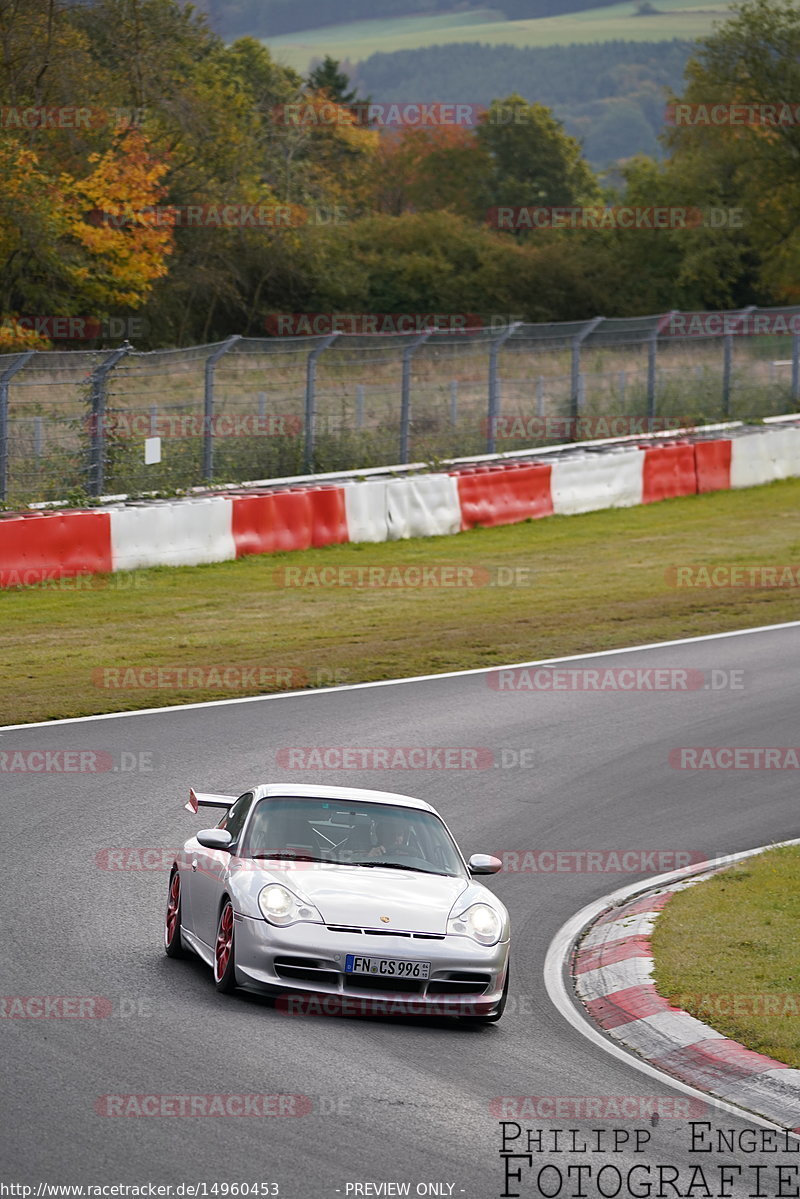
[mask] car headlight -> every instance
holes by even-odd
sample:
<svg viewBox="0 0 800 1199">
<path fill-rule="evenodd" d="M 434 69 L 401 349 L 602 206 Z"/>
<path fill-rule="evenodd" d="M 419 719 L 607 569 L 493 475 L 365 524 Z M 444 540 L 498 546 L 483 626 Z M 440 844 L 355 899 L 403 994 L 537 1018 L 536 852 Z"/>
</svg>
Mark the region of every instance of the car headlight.
<svg viewBox="0 0 800 1199">
<path fill-rule="evenodd" d="M 460 914 L 449 919 L 447 929 L 448 934 L 469 936 L 480 944 L 487 945 L 495 944 L 500 940 L 503 929 L 503 923 L 501 918 L 495 910 L 485 903 L 478 903 L 473 905 Z"/>
<path fill-rule="evenodd" d="M 313 904 L 301 899 L 282 884 L 270 884 L 262 889 L 258 897 L 260 910 L 267 921 L 277 926 L 283 927 L 300 922 L 322 923 L 322 918 L 318 910 Z"/>
</svg>

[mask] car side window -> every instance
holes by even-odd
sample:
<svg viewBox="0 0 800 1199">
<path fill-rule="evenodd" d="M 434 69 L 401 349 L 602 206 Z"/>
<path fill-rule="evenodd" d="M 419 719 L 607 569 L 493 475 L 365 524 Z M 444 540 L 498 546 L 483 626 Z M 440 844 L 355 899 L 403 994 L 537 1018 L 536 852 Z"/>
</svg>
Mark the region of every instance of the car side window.
<svg viewBox="0 0 800 1199">
<path fill-rule="evenodd" d="M 231 834 L 233 841 L 237 841 L 242 831 L 253 800 L 253 792 L 248 792 L 238 798 L 225 814 L 218 827 L 227 831 Z"/>
</svg>

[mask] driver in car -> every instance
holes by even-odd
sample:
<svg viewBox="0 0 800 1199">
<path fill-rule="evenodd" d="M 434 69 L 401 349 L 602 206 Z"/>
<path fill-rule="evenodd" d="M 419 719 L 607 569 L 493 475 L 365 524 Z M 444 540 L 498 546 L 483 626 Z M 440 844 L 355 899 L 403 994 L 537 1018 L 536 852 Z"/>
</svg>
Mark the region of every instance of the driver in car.
<svg viewBox="0 0 800 1199">
<path fill-rule="evenodd" d="M 377 826 L 377 834 L 378 842 L 369 850 L 367 857 L 371 859 L 394 856 L 400 854 L 409 853 L 409 829 L 404 821 L 389 817 L 380 821 Z"/>
</svg>

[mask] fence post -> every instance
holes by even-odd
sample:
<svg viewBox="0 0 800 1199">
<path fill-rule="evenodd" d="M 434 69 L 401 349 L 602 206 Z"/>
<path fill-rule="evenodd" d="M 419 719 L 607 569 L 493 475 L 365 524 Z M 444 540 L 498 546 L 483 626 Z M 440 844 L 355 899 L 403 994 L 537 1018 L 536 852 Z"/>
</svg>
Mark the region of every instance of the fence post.
<svg viewBox="0 0 800 1199">
<path fill-rule="evenodd" d="M 646 403 L 647 409 L 646 414 L 648 431 L 652 431 L 657 409 L 657 356 L 658 340 L 665 317 L 661 316 L 649 336 L 648 342 L 647 384 Z M 680 310 L 672 310 L 666 315 L 670 318 L 680 314 Z"/>
<path fill-rule="evenodd" d="M 729 418 L 731 410 L 731 393 L 733 346 L 733 333 L 725 332 L 723 339 L 723 367 L 722 390 L 722 401 L 723 417 Z M 749 305 L 735 314 L 739 316 L 745 316 L 756 310 L 756 305 Z"/>
<path fill-rule="evenodd" d="M 536 386 L 536 414 L 537 418 L 544 418 L 544 377 L 540 375 L 537 377 Z"/>
<path fill-rule="evenodd" d="M 318 357 L 342 334 L 335 332 L 324 337 L 318 346 L 309 352 L 306 367 L 304 468 L 306 473 L 313 473 L 313 468 L 315 448 L 316 414 L 316 368 Z"/>
<path fill-rule="evenodd" d="M 792 339 L 792 359 L 791 382 L 791 393 L 792 401 L 796 403 L 800 400 L 800 334 L 794 333 Z"/>
<path fill-rule="evenodd" d="M 203 463 L 202 467 L 204 480 L 208 483 L 212 483 L 213 475 L 214 437 L 213 423 L 214 409 L 214 384 L 215 368 L 218 361 L 232 347 L 234 343 L 241 339 L 241 335 L 233 335 L 223 343 L 206 359 L 205 368 L 203 442 Z"/>
<path fill-rule="evenodd" d="M 517 321 L 505 328 L 501 334 L 492 340 L 489 351 L 488 403 L 487 453 L 495 453 L 496 447 L 496 427 L 499 414 L 499 389 L 497 373 L 497 365 L 499 352 L 503 345 L 523 322 Z"/>
<path fill-rule="evenodd" d="M 452 427 L 456 428 L 458 420 L 458 382 L 455 380 L 451 380 L 450 385 L 450 423 Z"/>
<path fill-rule="evenodd" d="M 29 360 L 36 351 L 29 350 L 20 354 L 15 360 L 0 376 L 0 501 L 5 501 L 7 494 L 8 456 L 8 410 L 9 404 L 8 397 L 9 383 L 12 378 Z"/>
<path fill-rule="evenodd" d="M 722 386 L 722 413 L 725 418 L 729 417 L 730 413 L 730 393 L 732 366 L 733 335 L 729 332 L 723 336 L 723 363 Z"/>
<path fill-rule="evenodd" d="M 580 411 L 582 397 L 580 364 L 581 360 L 581 347 L 586 338 L 604 321 L 605 317 L 599 316 L 589 321 L 580 332 L 573 337 L 571 345 L 570 412 L 572 431 L 571 440 L 574 438 Z"/>
<path fill-rule="evenodd" d="M 364 425 L 365 407 L 365 386 L 359 383 L 356 387 L 356 429 L 362 429 Z"/>
<path fill-rule="evenodd" d="M 121 347 L 111 352 L 107 358 L 95 368 L 90 377 L 91 427 L 88 478 L 88 491 L 91 496 L 98 497 L 102 494 L 105 480 L 105 448 L 106 442 L 105 429 L 106 391 L 107 378 L 118 362 L 132 350 L 132 346 L 126 341 Z"/>
<path fill-rule="evenodd" d="M 415 351 L 428 340 L 434 330 L 429 328 L 419 334 L 403 351 L 400 426 L 400 446 L 399 461 L 403 464 L 407 463 L 409 459 L 410 421 L 410 396 L 411 362 Z"/>
</svg>

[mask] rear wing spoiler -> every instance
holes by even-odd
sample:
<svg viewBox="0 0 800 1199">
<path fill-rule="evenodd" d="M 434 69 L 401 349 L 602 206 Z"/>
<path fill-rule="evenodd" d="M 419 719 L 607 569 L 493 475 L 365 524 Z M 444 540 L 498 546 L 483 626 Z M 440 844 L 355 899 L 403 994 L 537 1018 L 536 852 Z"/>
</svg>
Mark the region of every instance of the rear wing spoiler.
<svg viewBox="0 0 800 1199">
<path fill-rule="evenodd" d="M 221 794 L 196 792 L 194 788 L 191 788 L 188 802 L 184 806 L 185 810 L 196 813 L 200 807 L 222 808 L 229 809 L 238 797 L 234 796 Z"/>
</svg>

